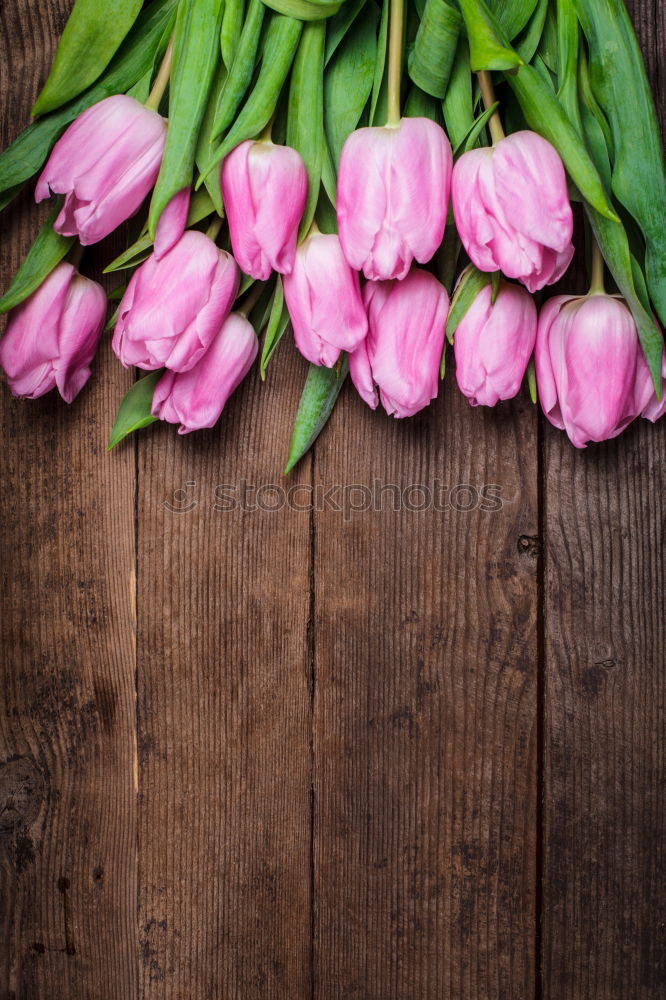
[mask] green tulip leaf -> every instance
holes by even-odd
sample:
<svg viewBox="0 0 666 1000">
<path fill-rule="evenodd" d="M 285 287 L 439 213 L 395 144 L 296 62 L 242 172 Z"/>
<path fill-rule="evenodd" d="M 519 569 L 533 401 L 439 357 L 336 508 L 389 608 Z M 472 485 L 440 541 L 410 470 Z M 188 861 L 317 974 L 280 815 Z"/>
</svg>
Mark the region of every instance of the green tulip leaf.
<svg viewBox="0 0 666 1000">
<path fill-rule="evenodd" d="M 227 71 L 223 61 L 220 61 L 209 93 L 209 97 L 197 140 L 195 152 L 195 164 L 201 175 L 209 163 L 213 138 L 214 119 L 221 95 L 227 78 Z M 224 215 L 220 170 L 208 174 L 203 181 L 208 197 L 212 201 L 215 210 L 220 217 Z M 194 198 L 205 192 L 201 189 L 195 192 Z"/>
<path fill-rule="evenodd" d="M 572 0 L 558 0 L 557 9 L 558 55 L 558 99 L 578 133 L 582 135 L 582 125 L 578 97 L 578 75 L 579 31 L 578 20 Z"/>
<path fill-rule="evenodd" d="M 537 6 L 537 0 L 490 0 L 488 5 L 504 36 L 509 40 L 513 40 L 528 24 Z"/>
<path fill-rule="evenodd" d="M 483 0 L 459 0 L 459 4 L 464 20 L 470 47 L 471 70 L 512 70 L 521 65 L 524 61 L 511 47 L 500 25 Z"/>
<path fill-rule="evenodd" d="M 192 184 L 198 134 L 205 111 L 219 56 L 218 39 L 222 12 L 222 0 L 181 0 L 176 21 L 173 57 L 169 93 L 169 119 L 163 159 L 151 202 L 149 213 L 149 233 L 154 238 L 159 218 L 169 202 L 178 192 Z"/>
<path fill-rule="evenodd" d="M 326 136 L 322 135 L 322 186 L 327 197 L 326 200 L 334 210 L 336 205 L 337 191 L 337 173 Z M 316 215 L 318 221 L 320 220 L 321 198 L 320 194 Z M 328 231 L 337 232 L 337 219 L 336 226 L 333 230 L 326 230 Z"/>
<path fill-rule="evenodd" d="M 54 231 L 53 224 L 62 206 L 62 198 L 58 198 L 53 208 L 10 286 L 0 300 L 0 313 L 5 313 L 25 300 L 37 289 L 56 266 L 65 256 L 75 242 L 75 237 L 64 237 Z"/>
<path fill-rule="evenodd" d="M 331 369 L 310 364 L 309 370 L 299 404 L 292 435 L 288 459 L 284 474 L 288 474 L 309 450 L 329 419 L 348 373 L 348 360 L 345 354 L 341 365 Z"/>
<path fill-rule="evenodd" d="M 321 20 L 329 18 L 337 14 L 343 1 L 330 3 L 317 3 L 306 0 L 264 0 L 265 5 L 278 13 L 305 22 L 315 20 Z"/>
<path fill-rule="evenodd" d="M 276 286 L 263 344 L 260 365 L 260 375 L 264 382 L 269 363 L 290 322 L 290 317 L 284 299 L 284 292 L 281 278 L 278 274 Z"/>
<path fill-rule="evenodd" d="M 483 288 L 493 283 L 493 277 L 491 273 L 481 272 L 470 264 L 461 276 L 452 299 L 446 326 L 446 336 L 452 344 L 455 331 Z"/>
<path fill-rule="evenodd" d="M 326 135 L 334 166 L 338 164 L 342 147 L 349 134 L 357 128 L 372 89 L 377 52 L 377 28 L 379 17 L 377 9 L 374 5 L 368 5 L 356 20 L 354 31 L 349 33 L 339 48 L 327 69 L 324 78 L 324 122 Z"/>
<path fill-rule="evenodd" d="M 197 185 L 198 188 L 226 155 L 242 142 L 258 136 L 271 119 L 275 111 L 283 86 L 291 68 L 299 43 L 303 26 L 299 20 L 273 13 L 265 36 L 264 51 L 258 77 L 254 86 L 241 110 L 223 141 L 213 152 Z"/>
<path fill-rule="evenodd" d="M 230 126 L 250 84 L 255 67 L 266 7 L 262 0 L 250 0 L 246 19 L 244 23 L 235 55 L 227 76 L 219 95 L 210 136 L 211 140 L 216 138 Z"/>
<path fill-rule="evenodd" d="M 531 62 L 538 48 L 543 35 L 549 8 L 548 0 L 538 0 L 537 5 L 526 27 L 514 40 L 514 47 L 525 63 Z"/>
<path fill-rule="evenodd" d="M 468 132 L 458 146 L 454 149 L 454 159 L 475 147 L 479 136 L 498 107 L 498 102 L 495 102 L 479 116 L 473 123 Z"/>
<path fill-rule="evenodd" d="M 637 40 L 624 4 L 621 0 L 575 0 L 575 6 L 589 45 L 589 73 L 593 92 L 610 125 L 613 139 L 612 190 L 616 198 L 628 211 L 639 226 L 645 241 L 645 273 L 650 294 L 662 323 L 666 323 L 666 175 L 661 137 L 654 102 Z"/>
<path fill-rule="evenodd" d="M 316 211 L 316 218 L 318 226 L 321 232 L 327 234 L 338 234 L 338 229 L 337 216 L 334 202 L 331 198 L 326 188 L 324 183 L 321 189 Z M 322 182 L 324 179 L 324 172 L 322 175 Z"/>
<path fill-rule="evenodd" d="M 326 44 L 324 62 L 328 64 L 360 12 L 368 0 L 346 0 L 337 14 L 333 15 L 327 23 Z"/>
<path fill-rule="evenodd" d="M 458 10 L 446 0 L 427 0 L 424 11 L 408 63 L 409 75 L 414 83 L 428 94 L 441 99 L 445 97 L 451 72 L 455 58 L 462 23 L 462 19 Z"/>
<path fill-rule="evenodd" d="M 387 52 L 389 10 L 390 2 L 383 2 L 382 7 L 377 46 L 377 51 L 369 117 L 370 125 L 376 125 L 380 97 L 384 80 Z"/>
<path fill-rule="evenodd" d="M 59 42 L 49 76 L 32 110 L 33 117 L 56 109 L 78 95 L 93 83 L 107 66 L 134 23 L 142 5 L 141 0 L 116 0 L 111 4 L 99 3 L 99 0 L 76 0 Z"/>
<path fill-rule="evenodd" d="M 109 452 L 130 434 L 155 422 L 157 418 L 152 415 L 151 410 L 154 391 L 157 384 L 163 373 L 163 369 L 148 374 L 134 383 L 123 399 L 118 410 L 107 448 Z"/>
<path fill-rule="evenodd" d="M 453 148 L 460 148 L 475 124 L 473 105 L 472 82 L 469 48 L 466 38 L 460 37 L 446 93 L 443 103 L 443 111 L 446 130 Z"/>
<path fill-rule="evenodd" d="M 307 200 L 299 230 L 301 237 L 308 231 L 313 219 L 320 188 L 323 153 L 322 121 L 323 117 L 323 69 L 325 34 L 325 24 L 313 21 L 305 24 L 292 71 L 289 93 L 287 135 L 287 144 L 299 152 L 306 166 L 308 177 L 308 187 Z"/>
<path fill-rule="evenodd" d="M 245 0 L 224 0 L 224 6 L 220 37 L 220 45 L 223 62 L 226 68 L 230 72 L 238 50 L 245 18 Z"/>
</svg>

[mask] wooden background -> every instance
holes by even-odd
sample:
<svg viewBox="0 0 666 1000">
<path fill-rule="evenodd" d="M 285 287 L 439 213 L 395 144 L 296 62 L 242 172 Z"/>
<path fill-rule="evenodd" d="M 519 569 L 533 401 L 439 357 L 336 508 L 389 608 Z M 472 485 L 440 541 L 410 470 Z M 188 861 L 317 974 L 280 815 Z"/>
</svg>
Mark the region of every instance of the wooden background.
<svg viewBox="0 0 666 1000">
<path fill-rule="evenodd" d="M 412 421 L 398 422 L 368 411 L 347 387 L 330 425 L 287 484 L 498 485 L 502 510 L 392 510 L 391 495 L 376 512 L 215 510 L 217 486 L 279 484 L 305 365 L 285 342 L 263 388 L 255 375 L 242 385 L 215 431 L 183 438 L 160 425 L 109 455 L 104 448 L 116 409 L 132 378 L 113 360 L 107 337 L 89 385 L 70 409 L 52 395 L 35 403 L 15 402 L 2 390 L 2 692 L 0 722 L 1 996 L 4 1000 L 253 1000 L 257 998 L 387 1000 L 655 1000 L 666 995 L 664 573 L 666 426 L 638 422 L 619 440 L 578 453 L 523 398 L 492 411 L 472 410 L 448 379 L 437 405 Z M 24 127 L 72 0 L 18 0 L 0 8 L 3 147 Z M 666 6 L 658 0 L 632 0 L 631 9 L 659 102 L 666 103 Z M 42 215 L 27 195 L 3 216 L 2 287 L 25 255 Z M 85 259 L 91 275 L 123 246 L 120 238 Z"/>
</svg>

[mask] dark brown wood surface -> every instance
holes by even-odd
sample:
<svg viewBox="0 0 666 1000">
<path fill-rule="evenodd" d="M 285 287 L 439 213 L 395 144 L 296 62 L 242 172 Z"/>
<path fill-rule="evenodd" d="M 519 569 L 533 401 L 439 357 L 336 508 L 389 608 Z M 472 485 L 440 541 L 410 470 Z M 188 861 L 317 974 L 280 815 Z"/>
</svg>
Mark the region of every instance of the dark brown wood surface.
<svg viewBox="0 0 666 1000">
<path fill-rule="evenodd" d="M 412 421 L 397 422 L 368 411 L 348 389 L 310 457 L 285 481 L 280 472 L 306 366 L 284 343 L 263 387 L 254 375 L 237 391 L 215 431 L 182 439 L 161 425 L 109 455 L 104 446 L 116 407 L 132 379 L 114 360 L 106 340 L 89 385 L 70 409 L 53 397 L 24 404 L 3 391 L 0 769 L 0 1000 L 280 1000 L 537 1000 L 653 1000 L 666 995 L 664 524 L 666 425 L 638 424 L 616 442 L 579 452 L 541 420 L 525 396 L 492 412 L 470 409 L 449 379 L 437 404 Z M 70 0 L 22 0 L 1 9 L 2 146 L 23 128 L 70 7 Z M 631 9 L 658 99 L 666 102 L 666 13 L 658 0 L 634 0 Z M 27 193 L 3 215 L 2 287 L 23 258 L 42 215 Z M 84 271 L 94 276 L 122 243 L 85 255 Z M 322 509 L 301 512 L 311 490 Z M 289 506 L 279 491 L 299 486 Z"/>
</svg>

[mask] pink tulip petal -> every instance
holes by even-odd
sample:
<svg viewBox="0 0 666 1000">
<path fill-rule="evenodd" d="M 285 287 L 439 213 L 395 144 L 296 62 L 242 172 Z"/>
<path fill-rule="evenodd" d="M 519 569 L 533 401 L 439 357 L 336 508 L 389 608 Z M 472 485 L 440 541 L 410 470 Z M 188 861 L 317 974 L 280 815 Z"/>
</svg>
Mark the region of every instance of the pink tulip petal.
<svg viewBox="0 0 666 1000">
<path fill-rule="evenodd" d="M 221 184 L 224 204 L 229 226 L 233 253 L 242 271 L 260 280 L 266 280 L 270 275 L 270 269 L 261 259 L 261 251 L 256 241 L 255 230 L 255 210 L 250 183 L 248 162 L 249 154 L 253 144 L 252 140 L 247 140 L 235 148 L 223 161 L 221 172 Z"/>
<path fill-rule="evenodd" d="M 372 264 L 372 255 L 377 236 L 385 225 L 390 226 L 390 222 L 386 222 L 388 209 L 387 196 L 389 185 L 391 152 L 395 130 L 383 128 L 362 128 L 350 134 L 345 143 L 341 152 L 338 176 L 337 211 L 340 240 L 346 260 L 356 270 L 376 271 Z"/>
<path fill-rule="evenodd" d="M 414 268 L 403 281 L 394 282 L 387 296 L 376 295 L 370 300 L 369 317 L 373 338 L 371 360 L 373 377 L 380 389 L 380 397 L 387 411 L 399 417 L 412 415 L 425 406 L 437 395 L 439 386 L 439 368 L 444 340 L 444 331 L 449 305 L 445 290 L 430 273 Z"/>
<path fill-rule="evenodd" d="M 541 310 L 538 321 L 535 351 L 535 367 L 539 399 L 543 412 L 551 423 L 559 429 L 564 429 L 564 423 L 558 398 L 558 384 L 561 385 L 566 375 L 564 368 L 564 359 L 560 350 L 560 339 L 557 344 L 557 374 L 554 370 L 550 334 L 564 304 L 575 300 L 575 296 L 557 296 L 547 301 Z"/>
<path fill-rule="evenodd" d="M 100 285 L 76 273 L 70 284 L 60 319 L 59 332 L 59 356 L 54 362 L 56 383 L 62 397 L 67 403 L 71 403 L 91 375 L 90 366 L 94 358 L 103 331 L 107 307 L 106 294 Z"/>
<path fill-rule="evenodd" d="M 363 401 L 373 410 L 377 408 L 378 403 L 377 394 L 375 390 L 370 361 L 368 358 L 367 339 L 362 341 L 354 351 L 349 354 L 349 370 L 352 381 Z"/>
<path fill-rule="evenodd" d="M 162 213 L 157 225 L 154 244 L 154 253 L 157 261 L 174 247 L 183 234 L 185 229 L 189 208 L 191 189 L 187 187 L 174 195 Z"/>
<path fill-rule="evenodd" d="M 491 305 L 492 291 L 490 284 L 480 292 L 456 329 L 454 343 L 456 362 L 456 376 L 460 389 L 473 405 L 495 406 L 498 401 L 513 398 L 519 391 L 536 338 L 537 315 L 533 299 L 519 286 L 502 283 L 494 306 Z"/>
<path fill-rule="evenodd" d="M 282 274 L 290 272 L 293 267 L 299 225 L 307 197 L 307 173 L 301 157 L 296 150 L 287 147 L 264 143 L 255 143 L 249 155 L 250 175 L 250 184 L 255 212 L 255 236 L 260 243 L 262 255 L 270 268 Z"/>
<path fill-rule="evenodd" d="M 341 350 L 353 351 L 367 334 L 367 317 L 361 298 L 358 273 L 351 270 L 344 257 L 337 236 L 317 233 L 310 235 L 298 249 L 292 272 L 283 278 L 285 298 L 292 322 L 295 340 L 300 351 L 312 363 L 331 367 L 336 363 Z"/>
<path fill-rule="evenodd" d="M 66 203 L 53 228 L 65 235 L 78 235 L 84 245 L 99 241 L 137 210 L 157 177 L 165 139 L 165 122 L 157 113 L 146 108 L 137 101 L 124 95 L 116 95 L 102 101 L 88 109 L 70 126 L 55 146 L 36 187 L 36 200 L 40 201 L 52 192 L 66 195 Z"/>
<path fill-rule="evenodd" d="M 179 433 L 184 434 L 199 429 L 212 427 L 217 421 L 229 397 L 248 372 L 257 355 L 258 345 L 256 334 L 246 318 L 238 314 L 230 314 L 200 362 L 187 372 L 178 374 L 167 372 L 158 383 L 153 396 L 152 414 L 163 420 L 180 424 Z"/>
<path fill-rule="evenodd" d="M 523 131 L 512 134 L 497 144 L 493 154 L 493 169 L 497 198 L 515 228 L 536 242 L 557 251 L 564 251 L 571 242 L 573 231 L 573 217 L 569 199 L 565 172 L 559 154 L 548 141 L 534 132 Z"/>
<path fill-rule="evenodd" d="M 59 355 L 59 320 L 75 270 L 71 264 L 63 262 L 52 271 L 38 289 L 26 300 L 10 312 L 6 332 L 0 344 L 0 363 L 6 374 L 11 391 L 15 396 L 37 398 L 55 387 L 54 359 Z"/>
</svg>

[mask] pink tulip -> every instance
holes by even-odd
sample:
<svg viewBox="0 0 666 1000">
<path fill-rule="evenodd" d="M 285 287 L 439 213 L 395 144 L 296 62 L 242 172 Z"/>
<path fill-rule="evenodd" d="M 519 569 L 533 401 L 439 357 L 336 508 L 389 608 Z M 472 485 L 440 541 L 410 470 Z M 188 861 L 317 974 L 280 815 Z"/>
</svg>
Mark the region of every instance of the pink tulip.
<svg viewBox="0 0 666 1000">
<path fill-rule="evenodd" d="M 575 447 L 584 448 L 589 441 L 600 441 L 616 437 L 636 416 L 634 393 L 639 346 L 636 328 L 630 312 L 623 300 L 602 294 L 581 297 L 559 296 L 547 301 L 539 317 L 535 356 L 538 391 L 543 411 L 553 425 L 566 431 Z"/>
<path fill-rule="evenodd" d="M 125 368 L 134 365 L 144 369 L 153 370 L 164 366 L 176 372 L 188 371 L 200 360 L 219 331 L 235 300 L 239 285 L 239 271 L 233 258 L 202 233 L 189 229 L 172 249 L 158 260 L 154 254 L 137 269 L 130 281 L 120 305 L 113 341 L 113 349 Z"/>
<path fill-rule="evenodd" d="M 636 416 L 640 415 L 654 423 L 666 413 L 666 354 L 662 354 L 662 370 L 661 399 L 657 399 L 653 381 L 647 365 L 643 352 L 640 347 L 638 352 L 635 384 L 634 389 L 634 408 Z"/>
<path fill-rule="evenodd" d="M 293 268 L 299 225 L 306 201 L 308 182 L 305 166 L 299 153 L 290 147 L 276 145 L 269 141 L 246 141 L 237 146 L 223 161 L 221 176 L 222 192 L 229 225 L 233 253 L 243 271 L 256 279 L 267 280 L 273 270 L 287 275 Z"/>
<path fill-rule="evenodd" d="M 361 298 L 358 272 L 352 270 L 345 259 L 337 236 L 314 232 L 297 249 L 292 273 L 283 278 L 285 298 L 293 326 L 296 344 L 303 356 L 313 364 L 331 367 L 335 364 L 342 350 L 353 351 L 366 335 L 368 327 L 366 312 Z"/>
<path fill-rule="evenodd" d="M 456 376 L 459 388 L 472 405 L 494 406 L 500 400 L 510 399 L 518 394 L 536 340 L 537 320 L 536 306 L 530 294 L 519 286 L 502 282 L 494 305 L 491 304 L 492 288 L 489 284 L 480 292 L 456 328 L 454 339 L 454 350 L 456 361 Z"/>
<path fill-rule="evenodd" d="M 184 434 L 200 429 L 212 427 L 218 420 L 227 400 L 248 372 L 257 354 L 258 342 L 254 329 L 245 317 L 237 313 L 231 313 L 226 319 L 207 351 L 194 367 L 184 373 L 166 372 L 157 384 L 153 394 L 152 414 L 162 420 L 180 424 L 179 433 Z"/>
<path fill-rule="evenodd" d="M 572 245 L 573 221 L 564 168 L 557 152 L 552 145 L 536 133 L 523 130 L 498 141 L 494 148 L 474 149 L 462 155 L 453 169 L 452 197 L 455 220 L 461 240 L 472 262 L 482 271 L 502 270 L 507 277 L 518 279 L 532 292 L 557 281 L 566 272 L 575 251 Z"/>
<path fill-rule="evenodd" d="M 405 279 L 413 259 L 424 264 L 431 259 L 442 241 L 448 209 L 453 153 L 444 131 L 433 121 L 423 118 L 402 118 L 397 126 L 363 128 L 351 134 L 345 142 L 340 159 L 337 199 L 337 210 L 340 238 L 345 255 L 351 266 L 363 272 L 371 280 Z"/>
<path fill-rule="evenodd" d="M 84 111 L 65 132 L 55 145 L 36 186 L 35 196 L 38 203 L 53 193 L 65 194 L 65 203 L 54 225 L 55 231 L 67 236 L 78 236 L 83 245 L 97 243 L 136 212 L 157 179 L 165 141 L 166 121 L 159 115 L 127 95 L 114 95 L 103 100 Z"/>
<path fill-rule="evenodd" d="M 191 189 L 187 187 L 182 189 L 173 196 L 161 214 L 157 226 L 154 243 L 154 254 L 158 260 L 174 247 L 183 235 L 186 227 L 190 201 Z"/>
<path fill-rule="evenodd" d="M 366 284 L 362 293 L 368 310 L 369 330 L 367 338 L 349 357 L 350 373 L 354 384 L 362 398 L 373 410 L 377 405 L 374 383 L 379 387 L 381 401 L 387 413 L 399 418 L 413 415 L 426 406 L 438 395 L 439 370 L 449 303 L 446 291 L 433 275 L 414 267 L 404 280 Z"/>
<path fill-rule="evenodd" d="M 72 264 L 65 262 L 58 265 L 30 297 L 11 311 L 5 335 L 0 344 L 0 364 L 6 373 L 13 396 L 37 398 L 57 387 L 63 399 L 70 404 L 91 376 L 90 368 L 103 330 L 106 312 L 106 297 L 101 285 L 78 274 Z"/>
</svg>

